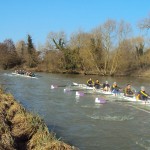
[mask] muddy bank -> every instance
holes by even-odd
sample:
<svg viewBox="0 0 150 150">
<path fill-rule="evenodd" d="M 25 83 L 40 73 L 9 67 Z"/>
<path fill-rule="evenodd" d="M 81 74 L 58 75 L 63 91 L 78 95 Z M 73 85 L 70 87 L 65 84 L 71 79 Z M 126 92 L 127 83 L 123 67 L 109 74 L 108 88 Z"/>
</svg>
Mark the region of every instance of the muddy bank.
<svg viewBox="0 0 150 150">
<path fill-rule="evenodd" d="M 55 150 L 71 150 L 76 149 L 76 148 L 67 144 L 62 141 L 56 139 L 54 133 L 50 133 L 46 125 L 42 119 L 38 116 L 36 116 L 26 110 L 25 109 L 22 105 L 17 102 L 11 94 L 4 93 L 2 89 L 0 89 L 0 140 L 0 149 L 15 150 L 50 150 L 48 149 Z"/>
</svg>

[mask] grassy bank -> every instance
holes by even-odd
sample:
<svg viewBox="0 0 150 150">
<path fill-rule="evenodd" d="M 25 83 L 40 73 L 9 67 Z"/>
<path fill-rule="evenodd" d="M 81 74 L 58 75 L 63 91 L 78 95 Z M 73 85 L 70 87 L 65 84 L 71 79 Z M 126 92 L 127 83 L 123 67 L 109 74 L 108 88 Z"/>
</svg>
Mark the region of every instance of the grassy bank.
<svg viewBox="0 0 150 150">
<path fill-rule="evenodd" d="M 75 148 L 55 138 L 55 134 L 49 132 L 49 131 L 46 125 L 42 119 L 41 120 L 39 116 L 36 116 L 26 110 L 25 109 L 22 105 L 17 102 L 11 94 L 9 94 L 5 93 L 1 88 L 0 91 L 0 149 L 15 150 L 66 150 L 71 150 L 75 149 Z"/>
</svg>

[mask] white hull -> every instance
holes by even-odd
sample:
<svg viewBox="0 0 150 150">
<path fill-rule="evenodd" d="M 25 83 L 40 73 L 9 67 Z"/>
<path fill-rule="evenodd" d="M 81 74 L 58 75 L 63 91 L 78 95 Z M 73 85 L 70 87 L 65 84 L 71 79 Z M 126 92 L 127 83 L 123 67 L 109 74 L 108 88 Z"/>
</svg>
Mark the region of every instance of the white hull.
<svg viewBox="0 0 150 150">
<path fill-rule="evenodd" d="M 73 82 L 73 86 L 74 86 L 79 89 L 92 90 L 94 89 L 94 87 L 90 87 L 85 84 L 80 84 Z"/>
<path fill-rule="evenodd" d="M 140 104 L 146 104 L 150 105 L 150 100 L 146 101 L 146 102 L 142 100 L 138 100 L 134 97 L 128 97 L 123 95 L 125 94 L 121 93 L 116 95 L 110 91 L 104 91 L 100 89 L 96 89 L 93 87 L 88 87 L 87 85 L 83 84 L 74 83 L 72 84 L 78 86 L 83 89 L 88 89 L 93 90 L 87 93 L 91 94 L 90 93 L 92 94 L 97 93 L 104 95 L 109 95 L 117 98 L 118 100 L 118 98 L 124 100 L 128 101 L 129 102 L 134 102 Z M 97 100 L 96 102 L 98 102 Z"/>
<path fill-rule="evenodd" d="M 38 79 L 37 77 L 34 77 L 26 75 L 18 74 L 13 72 L 12 75 L 23 77 L 27 78 L 31 78 Z"/>
</svg>

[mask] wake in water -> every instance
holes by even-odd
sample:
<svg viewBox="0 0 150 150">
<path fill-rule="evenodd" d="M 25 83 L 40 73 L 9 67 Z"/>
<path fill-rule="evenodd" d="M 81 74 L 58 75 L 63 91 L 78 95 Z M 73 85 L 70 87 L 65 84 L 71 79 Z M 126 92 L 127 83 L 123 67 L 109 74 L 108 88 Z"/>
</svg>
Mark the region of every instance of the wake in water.
<svg viewBox="0 0 150 150">
<path fill-rule="evenodd" d="M 39 79 L 37 77 L 24 74 L 20 74 L 12 73 L 4 73 L 5 76 L 14 77 L 23 77 L 33 79 Z"/>
<path fill-rule="evenodd" d="M 136 141 L 136 144 L 146 149 L 146 150 L 150 150 L 150 137 L 148 138 L 147 136 L 146 138 L 142 138 L 138 141 Z"/>
<path fill-rule="evenodd" d="M 134 117 L 129 115 L 127 117 L 126 115 L 122 116 L 112 116 L 108 115 L 104 116 L 99 116 L 95 114 L 91 116 L 87 116 L 91 118 L 91 119 L 95 119 L 107 121 L 123 121 L 130 120 L 134 119 Z"/>
<path fill-rule="evenodd" d="M 2 74 L 5 76 L 10 76 L 10 77 L 14 76 L 14 75 L 6 73 Z"/>
<path fill-rule="evenodd" d="M 102 104 L 95 104 L 94 106 L 88 105 L 82 105 L 81 108 L 99 108 L 103 106 Z"/>
</svg>

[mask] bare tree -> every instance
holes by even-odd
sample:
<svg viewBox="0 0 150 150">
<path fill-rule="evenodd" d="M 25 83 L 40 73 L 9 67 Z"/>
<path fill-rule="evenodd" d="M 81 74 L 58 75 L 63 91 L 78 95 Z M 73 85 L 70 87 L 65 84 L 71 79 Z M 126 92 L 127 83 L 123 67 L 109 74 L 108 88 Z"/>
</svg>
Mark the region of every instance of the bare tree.
<svg viewBox="0 0 150 150">
<path fill-rule="evenodd" d="M 46 43 L 45 46 L 46 44 L 46 49 L 51 50 L 58 49 L 57 43 L 58 44 L 60 44 L 60 42 L 66 43 L 66 35 L 64 31 L 59 31 L 61 32 L 50 32 L 47 37 Z"/>
<path fill-rule="evenodd" d="M 19 41 L 16 43 L 16 51 L 17 53 L 20 58 L 21 62 L 21 64 L 24 64 L 27 60 L 28 58 L 27 57 L 28 55 L 27 46 L 25 42 L 26 41 L 21 41 L 23 40 Z"/>
<path fill-rule="evenodd" d="M 112 20 L 107 20 L 101 27 L 102 34 L 102 38 L 105 52 L 104 56 L 105 60 L 104 61 L 104 65 L 103 74 L 106 75 L 109 69 L 110 55 L 110 51 L 112 51 L 113 45 L 113 40 L 115 39 L 116 35 L 116 21 Z"/>
<path fill-rule="evenodd" d="M 139 20 L 138 27 L 141 29 L 145 29 L 149 30 L 150 28 L 150 13 L 148 17 L 143 19 L 140 21 Z"/>
<path fill-rule="evenodd" d="M 116 42 L 116 46 L 118 43 L 118 46 L 114 52 L 112 54 L 112 60 L 110 65 L 111 69 L 110 67 L 110 73 L 108 74 L 113 75 L 114 75 L 118 68 L 119 64 L 119 59 L 120 55 L 119 54 L 121 53 L 119 53 L 121 49 L 119 48 L 121 48 L 120 45 L 124 40 L 128 39 L 132 32 L 132 29 L 129 23 L 127 23 L 122 20 L 122 21 L 119 22 L 117 26 L 117 37 L 118 41 Z"/>
<path fill-rule="evenodd" d="M 96 45 L 96 41 L 94 37 L 94 34 L 90 33 L 80 32 L 76 34 L 74 34 L 71 36 L 70 45 L 79 50 L 79 56 L 77 56 L 81 58 L 77 59 L 80 61 L 81 65 L 82 67 L 83 65 L 83 69 L 86 74 L 99 74 L 100 72 L 99 68 L 96 62 L 96 60 L 94 54 L 94 50 Z"/>
</svg>

